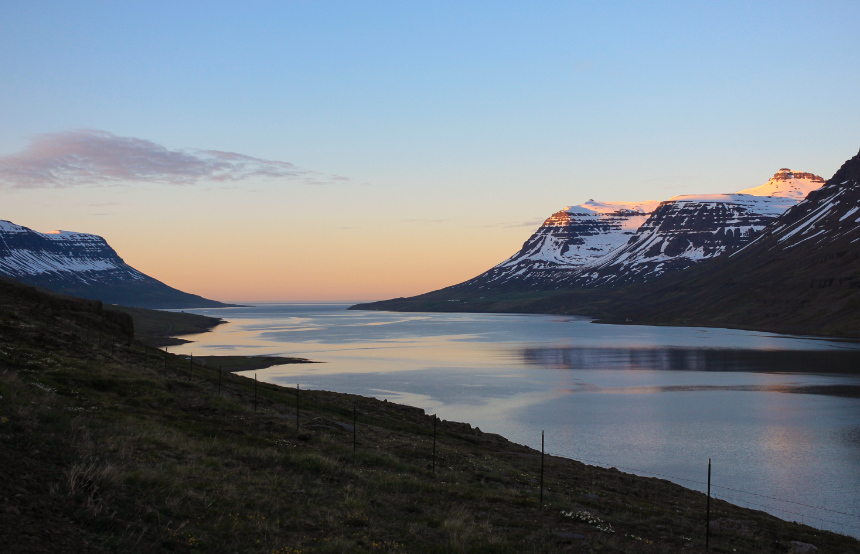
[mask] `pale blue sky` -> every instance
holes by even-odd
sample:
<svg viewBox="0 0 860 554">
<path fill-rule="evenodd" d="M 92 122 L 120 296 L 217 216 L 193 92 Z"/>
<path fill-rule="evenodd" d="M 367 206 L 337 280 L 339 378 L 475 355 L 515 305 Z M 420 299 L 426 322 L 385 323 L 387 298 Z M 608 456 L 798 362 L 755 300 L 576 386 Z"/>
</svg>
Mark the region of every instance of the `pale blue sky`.
<svg viewBox="0 0 860 554">
<path fill-rule="evenodd" d="M 349 177 L 350 181 L 325 185 L 244 181 L 210 199 L 210 219 L 233 218 L 247 232 L 299 236 L 322 220 L 329 229 L 315 250 L 356 254 L 358 229 L 381 228 L 363 238 L 380 246 L 362 252 L 380 268 L 396 259 L 408 264 L 406 251 L 450 240 L 469 255 L 433 251 L 435 263 L 448 269 L 428 281 L 431 262 L 415 262 L 415 277 L 375 278 L 380 287 L 353 290 L 348 294 L 369 297 L 413 293 L 470 277 L 513 253 L 541 220 L 566 205 L 594 198 L 605 200 L 664 199 L 677 194 L 727 192 L 761 184 L 781 166 L 830 175 L 860 148 L 860 51 L 858 2 L 154 2 L 4 1 L 0 9 L 0 157 L 24 151 L 34 135 L 92 128 L 174 149 L 218 150 L 292 163 L 306 170 Z M 158 214 L 158 203 L 138 199 L 143 189 L 156 191 L 161 202 L 192 208 L 209 189 L 133 183 L 124 188 L 77 187 L 73 192 L 7 191 L 1 218 L 42 230 L 59 226 L 103 234 L 142 269 L 187 287 L 186 269 L 157 259 L 136 238 L 150 216 L 178 232 L 211 232 L 206 219 Z M 274 203 L 283 206 L 281 227 L 257 226 L 259 209 Z M 213 288 L 195 292 L 244 295 L 246 289 Z M 223 251 L 207 253 L 201 242 L 200 260 L 225 255 Z M 113 213 L 90 208 L 98 203 L 119 206 Z M 250 190 L 261 190 L 266 200 L 246 200 Z M 379 239 L 393 232 L 402 238 L 397 243 Z M 298 281 L 288 281 L 290 291 L 303 290 Z M 325 297 L 319 290 L 295 297 Z M 320 258 L 318 271 L 334 271 Z M 274 287 L 265 288 L 266 298 L 278 296 Z"/>
</svg>

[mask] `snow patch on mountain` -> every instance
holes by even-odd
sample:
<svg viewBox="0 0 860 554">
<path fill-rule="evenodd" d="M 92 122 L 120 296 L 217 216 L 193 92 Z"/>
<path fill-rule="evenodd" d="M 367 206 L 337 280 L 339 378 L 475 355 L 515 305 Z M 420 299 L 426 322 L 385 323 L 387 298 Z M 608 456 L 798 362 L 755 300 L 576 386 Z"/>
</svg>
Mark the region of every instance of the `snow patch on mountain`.
<svg viewBox="0 0 860 554">
<path fill-rule="evenodd" d="M 220 307 L 224 304 L 174 289 L 126 264 L 101 236 L 68 231 L 56 231 L 41 233 L 5 220 L 0 220 L 0 275 L 5 275 L 25 283 L 41 286 L 60 293 L 100 300 L 107 303 L 156 308 Z"/>
<path fill-rule="evenodd" d="M 560 268 L 583 267 L 615 250 L 625 243 L 647 219 L 652 210 L 659 205 L 659 201 L 629 202 L 599 202 L 591 200 L 579 205 L 570 205 L 550 216 L 519 252 L 477 279 L 498 286 L 512 280 L 531 279 L 536 275 L 547 272 L 553 273 Z"/>
<path fill-rule="evenodd" d="M 819 188 L 825 184 L 824 179 L 811 173 L 794 171 L 787 168 L 782 168 L 766 183 L 759 186 L 738 191 L 739 194 L 748 194 L 758 196 L 770 196 L 792 198 L 799 202 L 803 200 L 810 192 Z"/>
<path fill-rule="evenodd" d="M 667 201 L 621 202 L 601 202 L 590 200 L 582 204 L 568 206 L 552 215 L 524 244 L 520 251 L 487 272 L 458 286 L 479 287 L 501 287 L 557 288 L 576 284 L 590 286 L 612 285 L 633 280 L 647 280 L 668 271 L 681 270 L 700 261 L 738 249 L 753 241 L 767 225 L 825 183 L 824 179 L 814 174 L 783 168 L 764 184 L 733 193 L 676 196 Z"/>
<path fill-rule="evenodd" d="M 143 279 L 144 275 L 126 264 L 106 242 L 102 237 L 96 235 L 63 231 L 40 233 L 5 220 L 0 220 L 0 272 L 18 279 L 26 279 L 31 276 L 52 273 L 60 274 L 69 273 L 81 274 L 82 278 L 87 281 L 98 278 L 89 272 L 122 271 L 130 279 Z"/>
</svg>

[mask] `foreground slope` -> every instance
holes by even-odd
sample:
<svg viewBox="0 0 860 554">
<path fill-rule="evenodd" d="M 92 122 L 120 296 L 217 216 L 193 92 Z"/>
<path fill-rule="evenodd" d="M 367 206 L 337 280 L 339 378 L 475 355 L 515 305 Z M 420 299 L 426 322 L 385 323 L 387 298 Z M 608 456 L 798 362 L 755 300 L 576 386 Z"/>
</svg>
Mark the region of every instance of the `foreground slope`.
<svg viewBox="0 0 860 554">
<path fill-rule="evenodd" d="M 219 372 L 129 340 L 128 328 L 94 302 L 45 297 L 33 289 L 0 281 L 0 499 L 0 541 L 4 552 L 247 552 L 251 553 L 348 552 L 546 552 L 585 551 L 661 553 L 704 552 L 705 495 L 660 479 L 642 477 L 548 456 L 542 473 L 540 453 L 461 423 L 440 421 L 433 441 L 433 419 L 417 408 L 325 391 L 302 391 L 300 411 L 294 391 Z M 796 542 L 815 544 L 823 552 L 860 552 L 858 540 L 780 520 L 765 513 L 711 500 L 711 550 L 746 552 L 790 552 Z M 537 483 L 544 474 L 543 506 Z"/>
<path fill-rule="evenodd" d="M 0 274 L 30 284 L 73 296 L 100 300 L 106 303 L 149 308 L 194 308 L 227 306 L 222 303 L 177 290 L 129 266 L 102 237 L 90 234 L 64 231 L 41 233 L 5 220 L 0 220 Z"/>
</svg>

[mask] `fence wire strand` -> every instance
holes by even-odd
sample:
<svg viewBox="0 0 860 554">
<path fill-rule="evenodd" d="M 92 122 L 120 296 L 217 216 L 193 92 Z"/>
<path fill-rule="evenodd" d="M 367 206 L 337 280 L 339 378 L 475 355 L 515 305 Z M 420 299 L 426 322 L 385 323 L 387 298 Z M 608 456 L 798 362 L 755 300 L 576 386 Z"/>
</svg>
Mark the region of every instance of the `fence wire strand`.
<svg viewBox="0 0 860 554">
<path fill-rule="evenodd" d="M 647 498 L 629 498 L 630 504 L 624 503 L 613 508 L 627 514 L 621 519 L 628 518 L 621 526 L 637 533 L 647 534 L 657 514 L 672 514 L 691 537 L 680 536 L 704 547 L 705 510 L 691 512 L 688 508 L 677 502 L 677 498 L 654 490 L 648 491 L 645 485 Z M 860 526 L 850 523 L 835 521 L 788 508 L 782 508 L 712 491 L 711 498 L 725 502 L 736 508 L 742 508 L 741 503 L 756 507 L 772 515 L 776 512 L 799 517 L 801 525 L 807 519 L 813 519 L 826 524 L 842 529 L 842 535 L 846 528 L 858 531 L 854 536 L 860 536 Z M 259 400 L 265 400 L 259 408 L 261 413 L 286 410 L 293 411 L 298 405 L 296 389 L 270 383 L 259 382 Z M 620 469 L 635 474 L 660 478 L 677 484 L 688 483 L 704 488 L 709 484 L 705 481 L 608 463 L 600 461 L 547 452 L 548 456 L 585 463 L 600 467 Z M 860 515 L 853 513 L 718 484 L 711 482 L 710 488 L 839 515 L 860 521 Z M 301 400 L 301 416 L 303 421 L 315 414 L 327 413 L 335 417 L 352 419 L 352 407 L 326 403 L 318 394 L 307 396 L 303 394 Z M 712 534 L 710 538 L 712 545 L 737 552 L 761 552 L 761 544 L 750 538 Z M 233 391 L 243 397 L 253 394 L 253 379 L 225 370 L 222 376 L 224 384 L 231 383 L 237 387 Z M 193 360 L 193 377 L 217 387 L 219 368 L 210 368 Z M 190 361 L 183 356 L 177 365 L 176 359 L 170 364 L 174 379 L 183 380 L 188 377 L 190 366 L 182 367 Z M 710 524 L 732 514 L 723 507 L 713 507 Z M 426 431 L 413 429 L 409 431 L 424 437 L 432 435 L 432 430 L 429 426 Z M 597 480 L 590 483 L 602 488 L 607 484 Z M 153 358 L 153 369 L 159 371 L 159 363 Z M 368 414 L 367 424 L 373 423 L 373 416 Z M 693 488 L 686 490 L 704 493 Z M 147 354 L 140 352 L 141 358 Z"/>
</svg>

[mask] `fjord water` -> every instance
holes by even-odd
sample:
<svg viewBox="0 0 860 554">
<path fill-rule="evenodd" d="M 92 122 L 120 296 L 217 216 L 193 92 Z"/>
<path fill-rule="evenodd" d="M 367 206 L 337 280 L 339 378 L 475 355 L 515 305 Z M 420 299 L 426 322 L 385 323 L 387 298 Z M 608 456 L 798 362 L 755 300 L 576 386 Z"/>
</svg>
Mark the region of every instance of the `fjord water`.
<svg viewBox="0 0 860 554">
<path fill-rule="evenodd" d="M 195 342 L 169 350 L 198 355 L 279 355 L 304 357 L 324 363 L 279 366 L 255 372 L 261 380 L 283 385 L 354 393 L 417 406 L 446 419 L 465 422 L 539 449 L 541 429 L 546 431 L 547 452 L 649 476 L 657 474 L 694 489 L 703 490 L 709 457 L 713 460 L 713 490 L 716 496 L 786 518 L 860 537 L 860 343 L 725 329 L 593 324 L 588 318 L 531 315 L 408 313 L 346 311 L 347 304 L 261 304 L 253 307 L 191 310 L 229 320 L 211 332 L 187 337 Z"/>
</svg>

